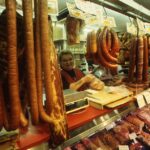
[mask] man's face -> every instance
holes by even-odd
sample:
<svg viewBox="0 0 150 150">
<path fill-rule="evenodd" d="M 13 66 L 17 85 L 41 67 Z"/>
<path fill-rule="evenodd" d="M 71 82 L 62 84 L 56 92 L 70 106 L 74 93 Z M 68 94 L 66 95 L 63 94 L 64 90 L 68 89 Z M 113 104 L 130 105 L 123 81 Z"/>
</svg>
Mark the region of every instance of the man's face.
<svg viewBox="0 0 150 150">
<path fill-rule="evenodd" d="M 61 61 L 61 65 L 62 69 L 67 70 L 68 70 L 68 71 L 73 69 L 74 65 L 74 63 L 73 56 L 70 54 L 66 54 L 62 56 Z"/>
</svg>

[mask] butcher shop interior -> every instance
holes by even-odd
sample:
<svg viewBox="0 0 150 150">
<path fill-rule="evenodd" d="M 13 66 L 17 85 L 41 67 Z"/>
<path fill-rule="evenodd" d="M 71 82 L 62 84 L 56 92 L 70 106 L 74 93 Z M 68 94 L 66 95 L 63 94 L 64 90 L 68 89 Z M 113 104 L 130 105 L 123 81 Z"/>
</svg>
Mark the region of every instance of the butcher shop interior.
<svg viewBox="0 0 150 150">
<path fill-rule="evenodd" d="M 0 0 L 0 150 L 150 150 L 150 46 L 150 0 Z"/>
</svg>

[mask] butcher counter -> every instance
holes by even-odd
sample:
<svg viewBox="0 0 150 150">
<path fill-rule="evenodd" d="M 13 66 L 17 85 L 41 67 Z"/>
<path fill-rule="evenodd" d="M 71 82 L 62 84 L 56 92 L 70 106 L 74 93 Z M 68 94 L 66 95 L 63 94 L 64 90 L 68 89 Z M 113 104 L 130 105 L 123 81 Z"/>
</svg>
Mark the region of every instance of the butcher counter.
<svg viewBox="0 0 150 150">
<path fill-rule="evenodd" d="M 68 127 L 70 135 L 70 139 L 66 141 L 60 146 L 56 149 L 59 149 L 66 146 L 78 141 L 81 137 L 85 137 L 97 131 L 98 130 L 100 130 L 110 123 L 118 119 L 122 116 L 125 115 L 136 108 L 134 103 L 132 101 L 131 103 L 127 103 L 118 107 L 114 109 L 107 109 L 99 110 L 95 108 L 90 106 L 85 109 L 80 111 L 80 112 L 69 114 L 67 115 Z M 43 125 L 41 125 L 34 127 L 29 126 L 27 130 L 25 131 L 21 131 L 22 133 L 17 143 L 17 149 L 24 150 L 30 148 L 37 147 L 43 143 L 47 144 L 47 141 L 50 140 L 50 133 L 47 126 L 42 124 Z M 87 129 L 91 128 L 90 129 L 90 130 Z M 81 132 L 82 130 L 82 134 Z"/>
<path fill-rule="evenodd" d="M 89 136 L 105 128 L 109 128 L 110 125 L 114 122 L 121 119 L 124 116 L 135 110 L 139 107 L 137 101 L 134 100 L 119 106 L 112 109 L 108 108 L 101 109 L 97 109 L 91 106 L 85 108 L 79 111 L 73 113 L 67 114 L 67 118 L 69 133 L 70 138 L 56 148 L 56 150 L 62 149 L 77 142 L 82 138 L 88 137 Z M 29 125 L 27 129 L 20 129 L 20 134 L 16 145 L 16 149 L 21 150 L 31 149 L 35 149 L 43 145 L 43 147 L 39 149 L 44 149 L 44 150 L 48 149 L 48 142 L 51 138 L 49 128 L 47 124 L 40 124 L 42 125 L 35 126 Z"/>
</svg>

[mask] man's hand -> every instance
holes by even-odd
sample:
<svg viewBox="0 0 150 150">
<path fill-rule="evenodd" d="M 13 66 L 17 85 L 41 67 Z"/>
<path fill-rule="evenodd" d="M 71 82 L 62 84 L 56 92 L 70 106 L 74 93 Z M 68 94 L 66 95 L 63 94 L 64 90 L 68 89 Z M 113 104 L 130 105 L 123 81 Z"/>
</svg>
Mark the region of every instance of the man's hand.
<svg viewBox="0 0 150 150">
<path fill-rule="evenodd" d="M 92 79 L 93 81 L 96 77 L 95 76 L 91 74 L 88 74 L 82 78 L 82 81 L 83 79 L 84 83 L 88 83 L 92 82 Z"/>
<path fill-rule="evenodd" d="M 96 90 L 100 90 L 104 88 L 104 83 L 100 80 L 96 78 L 90 82 L 89 87 L 92 89 Z"/>
</svg>

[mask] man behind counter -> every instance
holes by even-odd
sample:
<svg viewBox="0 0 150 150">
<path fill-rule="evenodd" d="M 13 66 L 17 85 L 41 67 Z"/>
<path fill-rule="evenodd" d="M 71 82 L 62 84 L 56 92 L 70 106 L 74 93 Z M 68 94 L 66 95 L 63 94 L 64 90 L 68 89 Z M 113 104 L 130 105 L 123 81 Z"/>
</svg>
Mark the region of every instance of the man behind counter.
<svg viewBox="0 0 150 150">
<path fill-rule="evenodd" d="M 69 51 L 62 51 L 59 56 L 59 59 L 61 70 L 62 81 L 63 85 L 63 89 L 71 89 L 80 91 L 85 90 L 89 88 L 96 90 L 100 90 L 104 87 L 104 83 L 94 76 L 95 75 L 90 74 L 84 75 L 79 69 L 74 67 L 74 61 L 73 54 Z"/>
</svg>

